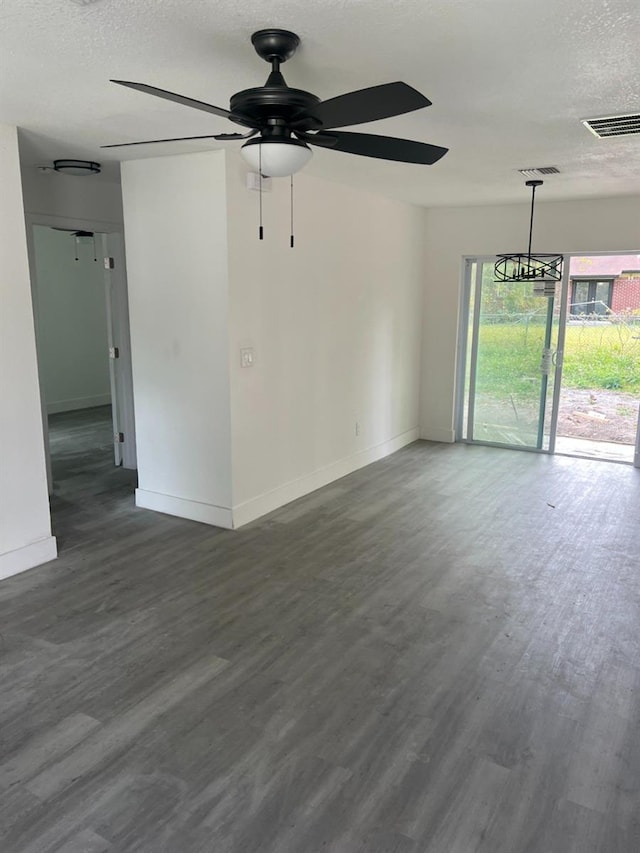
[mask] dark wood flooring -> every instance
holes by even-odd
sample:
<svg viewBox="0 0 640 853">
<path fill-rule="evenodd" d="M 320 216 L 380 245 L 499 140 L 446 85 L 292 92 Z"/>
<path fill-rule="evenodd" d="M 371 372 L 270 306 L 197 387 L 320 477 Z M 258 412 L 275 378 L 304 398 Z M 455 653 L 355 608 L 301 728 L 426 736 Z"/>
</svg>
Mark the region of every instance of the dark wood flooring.
<svg viewBox="0 0 640 853">
<path fill-rule="evenodd" d="M 57 473 L 53 515 L 62 550 L 59 560 L 0 583 L 0 851 L 6 853 L 490 853 L 638 853 L 640 844 L 640 470 L 620 465 L 483 448 L 420 442 L 233 533 L 133 508 L 133 475 L 114 468 L 86 447 L 84 460 L 71 451 Z"/>
<path fill-rule="evenodd" d="M 128 511 L 133 502 L 133 496 L 137 481 L 137 473 L 114 466 L 112 413 L 110 405 L 81 410 L 54 414 L 48 417 L 49 438 L 54 489 L 51 501 L 53 531 L 57 538 L 59 553 L 67 553 L 68 549 L 83 544 L 86 540 L 82 533 L 88 520 L 97 521 L 96 512 Z"/>
</svg>

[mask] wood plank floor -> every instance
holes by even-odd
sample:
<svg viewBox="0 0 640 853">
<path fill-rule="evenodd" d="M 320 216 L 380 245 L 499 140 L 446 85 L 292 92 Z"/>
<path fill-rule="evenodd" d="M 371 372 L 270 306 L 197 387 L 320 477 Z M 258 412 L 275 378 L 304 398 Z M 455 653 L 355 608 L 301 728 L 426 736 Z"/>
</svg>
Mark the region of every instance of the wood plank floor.
<svg viewBox="0 0 640 853">
<path fill-rule="evenodd" d="M 640 471 L 628 466 L 475 447 L 418 443 L 233 533 L 133 508 L 133 478 L 86 445 L 76 457 L 61 440 L 54 511 L 63 554 L 58 561 L 0 583 L 0 850 L 4 853 L 455 853 L 637 853 L 640 847 Z"/>
</svg>

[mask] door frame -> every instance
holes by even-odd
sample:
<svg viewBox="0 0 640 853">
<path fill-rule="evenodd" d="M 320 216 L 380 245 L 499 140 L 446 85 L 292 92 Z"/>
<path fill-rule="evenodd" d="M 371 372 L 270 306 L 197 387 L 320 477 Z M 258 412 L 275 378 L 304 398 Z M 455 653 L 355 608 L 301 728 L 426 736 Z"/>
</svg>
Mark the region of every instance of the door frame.
<svg viewBox="0 0 640 853">
<path fill-rule="evenodd" d="M 109 362 L 112 390 L 112 402 L 116 416 L 114 420 L 114 433 L 122 432 L 125 439 L 121 442 L 113 440 L 117 456 L 122 467 L 133 470 L 137 468 L 135 425 L 129 314 L 124 238 L 122 232 L 103 232 L 102 239 L 103 257 L 113 258 L 114 266 L 108 269 L 105 264 L 105 287 L 107 302 L 108 332 L 108 346 L 118 348 L 118 358 L 110 358 Z"/>
<path fill-rule="evenodd" d="M 122 432 L 131 439 L 125 441 L 119 459 L 114 446 L 114 464 L 122 463 L 123 467 L 136 469 L 135 426 L 133 403 L 133 394 L 126 272 L 124 253 L 124 237 L 122 224 L 109 221 L 91 220 L 28 212 L 25 217 L 27 247 L 35 338 L 37 353 L 39 348 L 37 273 L 34 231 L 34 226 L 91 231 L 103 235 L 101 248 L 108 246 L 110 252 L 115 258 L 116 270 L 105 271 L 105 297 L 107 301 L 108 326 L 112 326 L 121 336 L 122 344 L 118 344 L 121 353 L 124 357 L 117 377 L 112 373 L 110 365 L 112 403 L 117 397 L 122 401 L 113 406 L 114 416 L 113 433 Z M 49 494 L 53 493 L 53 481 L 49 438 L 47 405 L 42 384 L 39 379 L 43 436 Z"/>
<path fill-rule="evenodd" d="M 552 414 L 550 424 L 549 448 L 526 447 L 522 445 L 485 441 L 468 438 L 469 422 L 467 424 L 467 435 L 464 435 L 466 369 L 469 346 L 469 323 L 472 285 L 475 285 L 474 302 L 474 320 L 471 338 L 471 379 L 475 378 L 477 347 L 481 293 L 481 273 L 483 262 L 495 262 L 496 255 L 471 255 L 463 257 L 461 280 L 461 293 L 458 337 L 455 406 L 455 441 L 464 443 L 530 452 L 549 455 L 554 452 L 555 442 L 555 430 L 557 426 L 557 411 L 556 392 L 559 396 L 562 367 L 562 353 L 560 353 L 561 335 L 564 342 L 564 325 L 561 312 L 558 333 L 558 344 L 554 358 L 554 387 L 552 401 Z M 566 306 L 568 283 L 568 264 L 564 262 L 563 271 L 560 313 Z M 476 270 L 475 283 L 471 279 L 471 267 L 476 262 Z M 470 387 L 469 399 L 473 400 L 474 389 Z M 570 256 L 564 255 L 564 261 Z M 471 387 L 476 382 L 470 382 Z"/>
<path fill-rule="evenodd" d="M 458 443 L 464 442 L 466 438 L 463 433 L 464 429 L 466 369 L 469 344 L 469 323 L 471 299 L 471 271 L 474 262 L 478 264 L 479 258 L 475 256 L 464 256 L 462 261 L 459 291 L 460 295 L 456 355 L 456 370 L 454 404 L 455 408 L 454 427 L 454 441 Z"/>
</svg>

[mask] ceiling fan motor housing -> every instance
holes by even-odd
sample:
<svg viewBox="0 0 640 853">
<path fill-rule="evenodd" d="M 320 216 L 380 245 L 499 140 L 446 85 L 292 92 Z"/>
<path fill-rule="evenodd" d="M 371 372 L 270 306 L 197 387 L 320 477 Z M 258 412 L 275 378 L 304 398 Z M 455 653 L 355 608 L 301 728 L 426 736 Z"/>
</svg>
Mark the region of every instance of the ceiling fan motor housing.
<svg viewBox="0 0 640 853">
<path fill-rule="evenodd" d="M 295 118 L 305 115 L 305 129 L 314 129 L 321 126 L 321 122 L 312 116 L 313 108 L 321 102 L 318 97 L 306 91 L 288 87 L 279 69 L 279 65 L 292 57 L 300 43 L 299 37 L 295 33 L 285 30 L 272 28 L 258 31 L 252 35 L 251 40 L 259 56 L 272 64 L 272 70 L 265 85 L 241 91 L 232 96 L 230 102 L 230 110 L 236 121 L 247 126 L 259 129 L 269 136 L 270 128 L 287 125 Z"/>
<path fill-rule="evenodd" d="M 313 129 L 321 126 L 321 122 L 311 116 L 315 106 L 320 103 L 320 99 L 311 93 L 298 89 L 290 88 L 285 85 L 277 86 L 267 85 L 245 90 L 233 95 L 230 101 L 231 114 L 238 116 L 237 122 L 247 126 L 267 129 L 270 125 L 287 124 L 300 115 L 305 115 L 305 129 Z"/>
</svg>

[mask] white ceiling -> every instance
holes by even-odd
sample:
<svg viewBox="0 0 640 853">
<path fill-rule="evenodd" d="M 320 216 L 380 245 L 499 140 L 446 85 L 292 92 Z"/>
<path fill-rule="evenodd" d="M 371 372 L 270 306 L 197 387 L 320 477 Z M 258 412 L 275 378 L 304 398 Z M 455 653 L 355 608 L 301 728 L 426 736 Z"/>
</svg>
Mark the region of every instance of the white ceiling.
<svg viewBox="0 0 640 853">
<path fill-rule="evenodd" d="M 227 108 L 231 93 L 264 83 L 269 68 L 255 53 L 248 39 L 254 30 L 275 25 L 296 31 L 303 41 L 297 55 L 282 68 L 288 83 L 323 97 L 400 79 L 422 91 L 434 104 L 426 110 L 356 128 L 363 131 L 406 137 L 450 147 L 449 155 L 432 167 L 397 164 L 317 149 L 307 172 L 429 206 L 489 203 L 529 200 L 517 168 L 556 165 L 562 174 L 546 178 L 539 200 L 640 194 L 640 136 L 599 141 L 584 128 L 579 119 L 640 111 L 640 8 L 637 0 L 269 0 L 2 0 L 0 7 L 0 121 L 20 126 L 24 164 L 33 165 L 64 157 L 83 157 L 104 163 L 106 177 L 117 175 L 117 160 L 161 155 L 221 146 L 216 141 L 140 147 L 123 151 L 99 151 L 100 144 L 164 137 L 234 131 L 235 124 L 108 83 L 110 77 L 144 82 Z"/>
</svg>

